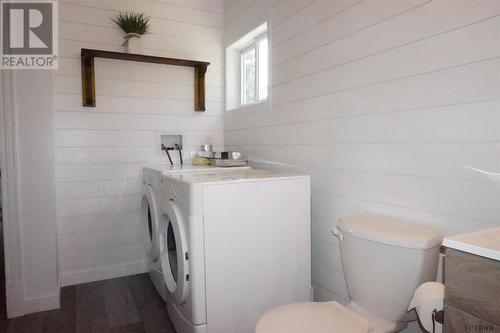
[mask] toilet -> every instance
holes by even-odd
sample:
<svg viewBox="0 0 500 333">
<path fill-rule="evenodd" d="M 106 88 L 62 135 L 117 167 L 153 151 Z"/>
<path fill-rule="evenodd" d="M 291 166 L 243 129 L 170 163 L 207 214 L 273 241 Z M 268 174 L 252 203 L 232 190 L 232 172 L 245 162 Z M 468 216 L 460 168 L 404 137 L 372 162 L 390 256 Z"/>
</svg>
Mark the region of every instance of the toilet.
<svg viewBox="0 0 500 333">
<path fill-rule="evenodd" d="M 416 319 L 415 313 L 407 311 L 415 289 L 422 283 L 435 280 L 442 236 L 439 231 L 400 220 L 379 215 L 367 214 L 342 218 L 332 232 L 339 239 L 343 269 L 350 297 L 350 303 L 344 306 L 336 302 L 310 302 L 289 304 L 275 308 L 264 314 L 257 324 L 256 333 L 373 333 L 398 332 L 405 328 L 408 322 Z"/>
</svg>

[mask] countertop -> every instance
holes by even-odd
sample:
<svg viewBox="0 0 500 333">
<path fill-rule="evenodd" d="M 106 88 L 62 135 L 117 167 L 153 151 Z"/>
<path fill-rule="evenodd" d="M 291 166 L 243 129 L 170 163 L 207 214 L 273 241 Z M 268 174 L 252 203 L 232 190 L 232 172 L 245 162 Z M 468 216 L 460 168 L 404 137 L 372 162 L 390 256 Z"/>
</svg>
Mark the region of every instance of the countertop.
<svg viewBox="0 0 500 333">
<path fill-rule="evenodd" d="M 478 231 L 459 235 L 444 238 L 443 245 L 446 247 L 473 254 L 495 260 L 500 261 L 500 227 L 497 227 Z"/>
</svg>

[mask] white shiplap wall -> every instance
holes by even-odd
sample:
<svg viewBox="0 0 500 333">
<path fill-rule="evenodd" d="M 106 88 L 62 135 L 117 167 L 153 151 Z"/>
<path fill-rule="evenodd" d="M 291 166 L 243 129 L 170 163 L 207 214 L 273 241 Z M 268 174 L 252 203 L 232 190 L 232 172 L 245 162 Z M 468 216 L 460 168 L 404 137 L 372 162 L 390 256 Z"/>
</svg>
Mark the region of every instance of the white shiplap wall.
<svg viewBox="0 0 500 333">
<path fill-rule="evenodd" d="M 78 283 L 145 271 L 145 257 L 140 219 L 141 169 L 145 163 L 165 162 L 165 157 L 157 151 L 158 132 L 184 133 L 184 147 L 187 155 L 210 138 L 215 146 L 223 146 L 222 59 L 223 8 L 220 0 L 146 0 L 142 1 L 100 0 L 59 0 L 60 67 L 55 76 L 54 117 L 56 159 L 59 265 L 63 285 Z M 151 17 L 152 33 L 145 37 L 144 53 L 155 55 L 207 61 L 211 62 L 207 74 L 207 112 L 194 112 L 193 69 L 180 67 L 101 59 L 96 59 L 96 72 L 97 108 L 85 108 L 81 106 L 80 48 L 88 48 L 121 51 L 123 32 L 109 19 L 120 11 L 142 12 Z"/>
<path fill-rule="evenodd" d="M 236 32 L 244 33 L 249 21 L 257 25 L 262 19 L 260 9 L 268 4 L 272 50 L 272 102 L 225 113 L 225 147 L 240 150 L 257 160 L 266 160 L 296 166 L 295 170 L 312 174 L 313 271 L 312 276 L 317 300 L 335 299 L 345 302 L 348 298 L 340 260 L 338 244 L 329 231 L 340 217 L 353 213 L 368 212 L 385 213 L 439 228 L 447 235 L 500 224 L 500 185 L 466 166 L 500 172 L 500 1 L 436 0 L 340 0 L 336 1 L 306 0 L 265 2 L 260 0 L 225 1 L 225 46 L 233 42 Z"/>
</svg>

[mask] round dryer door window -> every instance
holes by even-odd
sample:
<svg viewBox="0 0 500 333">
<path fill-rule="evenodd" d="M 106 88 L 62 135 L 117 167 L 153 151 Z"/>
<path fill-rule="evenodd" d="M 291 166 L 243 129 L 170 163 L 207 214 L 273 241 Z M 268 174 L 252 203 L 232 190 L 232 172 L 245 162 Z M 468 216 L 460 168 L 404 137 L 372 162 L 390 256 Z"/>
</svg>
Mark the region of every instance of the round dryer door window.
<svg viewBox="0 0 500 333">
<path fill-rule="evenodd" d="M 155 199 L 154 193 L 151 185 L 146 185 L 144 193 L 142 199 L 142 223 L 145 229 L 145 241 L 147 250 L 152 260 L 156 260 L 159 255 L 159 243 L 158 224 L 159 226 L 158 217 L 158 212 Z"/>
<path fill-rule="evenodd" d="M 166 244 L 166 249 L 168 253 L 168 260 L 171 272 L 172 272 L 172 276 L 175 282 L 177 282 L 178 268 L 177 255 L 178 255 L 176 238 L 173 229 L 172 222 L 169 220 L 168 222 L 166 238 L 167 239 Z"/>
<path fill-rule="evenodd" d="M 187 296 L 187 292 L 189 280 L 189 270 L 188 257 L 187 240 L 181 215 L 179 209 L 173 200 L 168 200 L 165 211 L 161 218 L 160 239 L 161 246 L 160 255 L 162 271 L 170 298 L 177 304 L 181 304 L 185 302 Z"/>
</svg>

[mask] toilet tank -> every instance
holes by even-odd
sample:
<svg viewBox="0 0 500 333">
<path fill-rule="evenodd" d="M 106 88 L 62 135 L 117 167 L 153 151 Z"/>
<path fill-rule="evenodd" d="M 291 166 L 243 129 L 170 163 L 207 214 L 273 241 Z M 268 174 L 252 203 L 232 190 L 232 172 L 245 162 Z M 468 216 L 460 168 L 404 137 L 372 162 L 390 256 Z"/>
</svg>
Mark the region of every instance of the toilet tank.
<svg viewBox="0 0 500 333">
<path fill-rule="evenodd" d="M 435 281 L 439 257 L 439 250 L 442 239 L 441 233 L 434 229 L 413 224 L 405 221 L 378 215 L 357 215 L 341 219 L 338 226 L 343 236 L 341 243 L 341 251 L 342 263 L 349 293 L 352 301 L 363 308 L 381 317 L 392 321 L 403 322 L 413 319 L 407 309 L 416 287 L 425 282 Z"/>
</svg>

